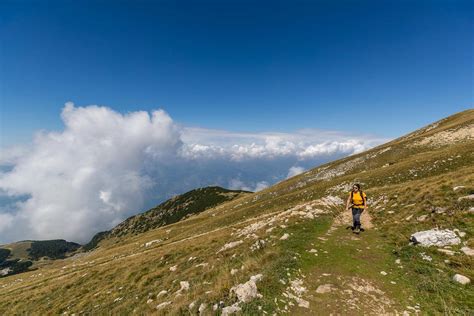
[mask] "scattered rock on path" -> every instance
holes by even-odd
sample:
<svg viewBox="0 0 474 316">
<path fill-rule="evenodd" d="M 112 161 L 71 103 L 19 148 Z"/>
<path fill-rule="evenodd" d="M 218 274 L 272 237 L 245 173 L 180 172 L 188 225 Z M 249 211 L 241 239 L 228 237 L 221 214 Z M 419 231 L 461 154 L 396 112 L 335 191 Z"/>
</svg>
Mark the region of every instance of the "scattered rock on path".
<svg viewBox="0 0 474 316">
<path fill-rule="evenodd" d="M 456 245 L 461 242 L 460 238 L 456 235 L 454 231 L 448 229 L 442 230 L 433 229 L 431 230 L 417 232 L 411 235 L 410 240 L 416 244 L 419 244 L 426 247 L 431 246 L 437 246 Z"/>
<path fill-rule="evenodd" d="M 453 276 L 453 280 L 464 285 L 467 284 L 469 284 L 471 282 L 469 278 L 460 274 L 456 274 Z"/>
</svg>

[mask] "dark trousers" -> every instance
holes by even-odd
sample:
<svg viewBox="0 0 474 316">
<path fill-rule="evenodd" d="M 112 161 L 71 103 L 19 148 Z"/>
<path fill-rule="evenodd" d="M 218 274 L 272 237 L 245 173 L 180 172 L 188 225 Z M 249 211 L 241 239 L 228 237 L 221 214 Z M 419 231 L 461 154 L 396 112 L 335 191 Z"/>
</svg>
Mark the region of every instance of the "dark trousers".
<svg viewBox="0 0 474 316">
<path fill-rule="evenodd" d="M 360 220 L 361 213 L 362 213 L 364 209 L 362 208 L 352 208 L 353 222 L 353 227 L 359 227 L 359 229 L 361 225 Z"/>
</svg>

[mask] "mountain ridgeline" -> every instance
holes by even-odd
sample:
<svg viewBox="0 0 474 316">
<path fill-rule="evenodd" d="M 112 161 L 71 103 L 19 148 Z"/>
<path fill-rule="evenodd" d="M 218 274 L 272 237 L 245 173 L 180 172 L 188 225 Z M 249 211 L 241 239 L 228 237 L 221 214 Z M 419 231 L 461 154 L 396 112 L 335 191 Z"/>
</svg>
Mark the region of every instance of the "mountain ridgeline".
<svg viewBox="0 0 474 316">
<path fill-rule="evenodd" d="M 251 192 L 240 190 L 231 190 L 216 186 L 211 186 L 192 190 L 184 194 L 178 195 L 147 211 L 130 217 L 109 231 L 100 232 L 95 235 L 90 242 L 83 246 L 83 250 L 90 250 L 96 247 L 100 241 L 116 237 L 123 237 L 129 235 L 136 235 L 163 226 L 175 223 L 192 215 L 199 213 L 216 206 L 247 194 L 251 194 Z"/>
<path fill-rule="evenodd" d="M 121 314 L 158 315 L 438 315 L 474 315 L 474 309 L 474 212 L 474 113 L 472 109 L 448 117 L 409 134 L 364 152 L 322 165 L 255 193 L 237 193 L 223 200 L 221 191 L 210 193 L 205 189 L 195 190 L 166 202 L 154 209 L 130 218 L 110 231 L 96 236 L 97 248 L 79 255 L 52 261 L 36 270 L 23 273 L 21 277 L 9 276 L 0 279 L 0 314 L 83 314 L 98 315 Z M 358 235 L 350 231 L 351 214 L 344 206 L 353 183 L 360 183 L 368 198 L 368 208 L 362 215 L 363 232 Z M 412 239 L 428 235 L 428 245 Z M 200 195 L 212 196 L 213 203 Z"/>
</svg>

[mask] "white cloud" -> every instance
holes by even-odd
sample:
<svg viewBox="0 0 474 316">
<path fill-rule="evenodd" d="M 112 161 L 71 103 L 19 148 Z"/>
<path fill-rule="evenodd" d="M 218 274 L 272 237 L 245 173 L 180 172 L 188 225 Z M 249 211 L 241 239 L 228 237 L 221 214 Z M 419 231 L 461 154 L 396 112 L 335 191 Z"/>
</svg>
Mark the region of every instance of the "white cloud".
<svg viewBox="0 0 474 316">
<path fill-rule="evenodd" d="M 200 186 L 217 185 L 252 191 L 261 190 L 276 182 L 323 162 L 361 151 L 383 141 L 367 135 L 349 136 L 341 133 L 315 130 L 303 130 L 292 133 L 238 133 L 200 128 L 178 126 L 163 109 L 149 113 L 143 111 L 121 114 L 109 108 L 97 106 L 77 107 L 67 102 L 61 114 L 65 129 L 58 132 L 39 132 L 31 145 L 1 151 L 0 160 L 0 173 L 0 192 L 16 201 L 0 209 L 0 242 L 24 239 L 39 239 L 62 238 L 79 242 L 87 242 L 95 232 L 111 228 L 129 216 L 142 211 L 169 197 Z"/>
<path fill-rule="evenodd" d="M 182 155 L 186 157 L 214 159 L 224 157 L 231 160 L 238 161 L 262 158 L 266 159 L 286 157 L 297 157 L 300 161 L 337 153 L 352 154 L 364 151 L 386 140 L 367 135 L 349 135 L 337 132 L 306 129 L 292 133 L 234 133 L 226 131 L 197 128 L 183 128 L 182 135 L 183 142 Z"/>
<path fill-rule="evenodd" d="M 306 170 L 302 167 L 296 166 L 292 166 L 288 171 L 288 173 L 286 177 L 287 179 L 295 176 L 300 174 L 304 172 Z"/>
<path fill-rule="evenodd" d="M 260 191 L 265 189 L 269 187 L 270 186 L 268 182 L 264 181 L 261 181 L 257 183 L 255 187 L 254 191 Z"/>
</svg>

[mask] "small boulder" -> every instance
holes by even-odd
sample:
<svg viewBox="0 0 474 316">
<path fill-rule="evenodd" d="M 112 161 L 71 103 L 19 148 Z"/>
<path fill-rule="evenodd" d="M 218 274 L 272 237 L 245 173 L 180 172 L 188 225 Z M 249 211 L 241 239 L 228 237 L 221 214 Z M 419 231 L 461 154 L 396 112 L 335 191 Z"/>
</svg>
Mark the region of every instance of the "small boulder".
<svg viewBox="0 0 474 316">
<path fill-rule="evenodd" d="M 469 278 L 460 274 L 456 274 L 453 276 L 453 280 L 464 285 L 469 284 L 471 282 Z"/>
<path fill-rule="evenodd" d="M 242 284 L 237 284 L 239 285 L 234 286 L 230 289 L 230 293 L 234 293 L 238 296 L 237 297 L 240 302 L 248 302 L 252 300 L 253 298 L 258 297 L 258 298 L 262 297 L 262 295 L 258 293 L 256 282 L 262 279 L 262 274 L 258 274 L 256 275 L 251 277 L 250 280 Z"/>
<path fill-rule="evenodd" d="M 460 238 L 456 235 L 454 231 L 446 229 L 442 230 L 433 229 L 431 230 L 417 232 L 411 235 L 410 240 L 411 241 L 416 244 L 427 247 L 432 246 L 437 246 L 456 245 L 462 242 L 461 241 Z"/>
<path fill-rule="evenodd" d="M 454 188 L 453 186 L 453 191 L 456 192 L 460 190 L 465 188 L 465 186 L 455 186 Z"/>
</svg>

